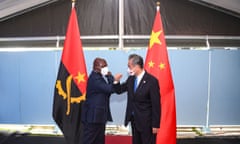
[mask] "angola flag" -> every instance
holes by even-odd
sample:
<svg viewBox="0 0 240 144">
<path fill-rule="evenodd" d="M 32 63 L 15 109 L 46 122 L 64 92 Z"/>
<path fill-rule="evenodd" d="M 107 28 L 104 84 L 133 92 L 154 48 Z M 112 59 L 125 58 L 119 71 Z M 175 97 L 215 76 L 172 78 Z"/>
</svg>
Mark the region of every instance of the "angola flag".
<svg viewBox="0 0 240 144">
<path fill-rule="evenodd" d="M 144 67 L 149 73 L 153 75 L 158 79 L 160 87 L 161 101 L 161 117 L 160 128 L 157 135 L 157 144 L 176 144 L 176 114 L 175 97 L 175 93 L 174 86 L 171 73 L 171 70 L 168 58 L 168 54 L 166 46 L 165 38 L 162 23 L 160 14 L 159 10 L 159 6 L 156 13 L 156 14 L 154 23 L 148 48 Z"/>
<path fill-rule="evenodd" d="M 81 131 L 80 127 L 81 123 L 81 103 L 85 100 L 86 94 L 87 75 L 85 62 L 82 45 L 80 38 L 80 34 L 78 24 L 75 8 L 73 6 L 71 13 L 66 34 L 60 65 L 55 87 L 53 109 L 53 117 L 55 121 L 63 133 L 67 144 L 80 144 L 80 135 Z"/>
</svg>

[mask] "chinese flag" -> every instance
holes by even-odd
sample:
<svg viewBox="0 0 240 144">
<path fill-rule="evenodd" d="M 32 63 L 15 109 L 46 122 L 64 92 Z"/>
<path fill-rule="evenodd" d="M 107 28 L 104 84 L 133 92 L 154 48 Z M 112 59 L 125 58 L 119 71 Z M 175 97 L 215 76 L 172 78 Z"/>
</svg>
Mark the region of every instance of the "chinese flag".
<svg viewBox="0 0 240 144">
<path fill-rule="evenodd" d="M 55 121 L 63 133 L 67 144 L 79 144 L 80 140 L 81 128 L 80 130 L 81 122 L 81 103 L 85 100 L 86 92 L 87 75 L 86 70 L 85 62 L 82 45 L 80 38 L 80 34 L 78 24 L 75 8 L 73 6 L 71 13 L 66 34 L 60 65 L 55 87 L 53 109 L 53 117 Z"/>
<path fill-rule="evenodd" d="M 174 86 L 171 73 L 171 70 L 168 58 L 168 54 L 166 46 L 165 38 L 162 23 L 160 14 L 159 9 L 158 9 L 156 13 L 155 19 L 148 48 L 144 67 L 149 73 L 153 75 L 158 79 L 160 87 L 161 101 L 161 117 L 160 128 L 157 135 L 157 144 L 176 144 L 176 114 L 175 97 L 175 93 Z"/>
</svg>

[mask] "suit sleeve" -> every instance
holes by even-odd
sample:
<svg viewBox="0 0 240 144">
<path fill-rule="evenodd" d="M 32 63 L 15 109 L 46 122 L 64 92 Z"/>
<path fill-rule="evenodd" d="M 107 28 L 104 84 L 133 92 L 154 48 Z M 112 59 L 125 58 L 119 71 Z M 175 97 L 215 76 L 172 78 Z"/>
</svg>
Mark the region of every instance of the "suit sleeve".
<svg viewBox="0 0 240 144">
<path fill-rule="evenodd" d="M 109 84 L 113 84 L 114 78 L 112 75 L 107 75 L 106 77 Z"/>
<path fill-rule="evenodd" d="M 160 126 L 161 110 L 161 104 L 160 89 L 158 82 L 156 79 L 153 79 L 153 83 L 152 84 L 150 93 L 152 106 L 152 127 L 157 128 L 161 127 Z"/>
<path fill-rule="evenodd" d="M 95 79 L 93 83 L 94 83 L 96 90 L 98 90 L 105 93 L 113 93 L 114 91 L 113 84 L 111 80 L 109 83 L 106 83 L 104 79 L 102 78 L 98 78 L 96 79 Z M 109 77 L 108 79 L 110 79 Z"/>
<path fill-rule="evenodd" d="M 117 94 L 119 94 L 123 93 L 127 91 L 127 85 L 129 84 L 127 84 L 129 80 L 129 79 L 128 77 L 127 81 L 126 81 L 123 83 L 121 85 L 119 81 L 117 84 L 113 84 L 114 90 Z"/>
</svg>

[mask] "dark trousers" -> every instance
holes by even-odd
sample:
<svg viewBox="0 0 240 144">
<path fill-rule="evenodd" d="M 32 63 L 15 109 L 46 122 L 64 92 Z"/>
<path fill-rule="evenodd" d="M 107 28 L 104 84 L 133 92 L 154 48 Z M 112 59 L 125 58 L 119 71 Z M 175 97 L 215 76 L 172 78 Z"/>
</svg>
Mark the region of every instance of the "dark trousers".
<svg viewBox="0 0 240 144">
<path fill-rule="evenodd" d="M 152 128 L 150 127 L 148 127 L 150 128 L 142 131 L 139 131 L 136 127 L 134 120 L 134 119 L 131 120 L 132 134 L 132 144 L 156 144 L 156 134 L 153 134 L 152 132 Z"/>
<path fill-rule="evenodd" d="M 105 124 L 101 124 L 89 123 L 84 123 L 83 126 L 82 144 L 105 144 Z"/>
</svg>

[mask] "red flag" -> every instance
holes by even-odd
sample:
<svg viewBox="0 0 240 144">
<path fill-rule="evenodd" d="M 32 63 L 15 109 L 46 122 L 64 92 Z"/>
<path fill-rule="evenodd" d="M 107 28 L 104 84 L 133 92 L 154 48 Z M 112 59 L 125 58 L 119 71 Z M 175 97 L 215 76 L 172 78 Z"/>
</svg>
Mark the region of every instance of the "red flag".
<svg viewBox="0 0 240 144">
<path fill-rule="evenodd" d="M 161 117 L 160 128 L 157 135 L 157 144 L 176 144 L 176 114 L 175 97 L 175 93 L 174 86 L 171 73 L 171 70 L 168 58 L 168 54 L 166 46 L 165 38 L 162 23 L 160 14 L 159 10 L 157 10 L 154 23 L 152 30 L 151 36 L 147 53 L 144 67 L 149 73 L 153 75 L 158 79 L 160 87 L 161 101 Z"/>
<path fill-rule="evenodd" d="M 80 128 L 81 124 L 81 102 L 85 100 L 86 93 L 87 75 L 86 67 L 85 62 L 82 45 L 80 38 L 80 34 L 78 24 L 75 8 L 73 6 L 71 13 L 66 34 L 66 37 L 64 42 L 64 46 L 57 79 L 55 87 L 54 99 L 53 110 L 53 117 L 55 121 L 63 133 L 66 141 L 69 144 L 80 144 L 80 138 L 81 132 Z"/>
</svg>

